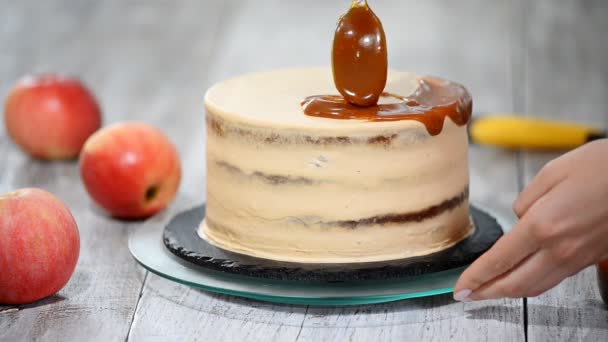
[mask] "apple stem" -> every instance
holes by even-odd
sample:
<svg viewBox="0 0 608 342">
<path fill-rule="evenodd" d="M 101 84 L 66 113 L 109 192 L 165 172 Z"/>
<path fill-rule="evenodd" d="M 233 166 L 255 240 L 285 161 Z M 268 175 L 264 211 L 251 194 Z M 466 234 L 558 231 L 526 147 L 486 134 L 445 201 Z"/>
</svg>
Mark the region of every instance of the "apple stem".
<svg viewBox="0 0 608 342">
<path fill-rule="evenodd" d="M 153 200 L 156 196 L 158 194 L 159 186 L 157 185 L 155 185 L 150 187 L 146 190 L 145 197 L 146 201 L 149 202 Z"/>
</svg>

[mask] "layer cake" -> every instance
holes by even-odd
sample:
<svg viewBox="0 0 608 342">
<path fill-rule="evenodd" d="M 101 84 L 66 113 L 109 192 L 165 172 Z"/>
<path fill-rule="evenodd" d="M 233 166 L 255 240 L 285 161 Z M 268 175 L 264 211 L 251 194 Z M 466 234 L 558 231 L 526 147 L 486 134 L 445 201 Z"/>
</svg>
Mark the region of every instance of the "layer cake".
<svg viewBox="0 0 608 342">
<path fill-rule="evenodd" d="M 441 94 L 427 101 L 437 101 L 442 114 L 440 124 L 429 125 L 422 111 L 417 120 L 346 120 L 308 116 L 303 113 L 302 100 L 313 94 L 330 94 L 336 92 L 329 68 L 302 68 L 249 74 L 219 83 L 207 91 L 205 98 L 207 137 L 207 192 L 206 217 L 199 229 L 199 235 L 222 249 L 262 258 L 305 263 L 342 263 L 383 261 L 423 255 L 449 248 L 472 233 L 468 202 L 467 126 L 452 117 L 470 117 L 470 96 L 462 86 L 435 78 L 423 78 L 411 73 L 389 71 L 384 93 L 406 95 L 415 94 L 431 82 L 437 89 L 457 89 L 457 93 Z M 380 98 L 379 104 L 399 103 L 405 99 L 385 95 Z M 453 96 L 456 106 L 447 105 Z"/>
</svg>

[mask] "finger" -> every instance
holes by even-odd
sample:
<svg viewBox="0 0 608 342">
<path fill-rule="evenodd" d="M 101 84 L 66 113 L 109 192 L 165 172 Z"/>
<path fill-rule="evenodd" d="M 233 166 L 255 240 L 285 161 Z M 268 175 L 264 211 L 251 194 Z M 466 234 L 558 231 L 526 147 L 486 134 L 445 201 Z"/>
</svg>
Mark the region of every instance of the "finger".
<svg viewBox="0 0 608 342">
<path fill-rule="evenodd" d="M 554 162 L 551 162 L 546 165 L 541 170 L 524 189 L 513 204 L 513 209 L 516 215 L 521 218 L 535 202 L 546 194 L 566 177 L 566 173 L 554 166 Z"/>
<path fill-rule="evenodd" d="M 535 297 L 540 295 L 561 283 L 562 281 L 576 273 L 581 269 L 574 265 L 562 265 L 550 273 L 545 277 L 541 281 L 529 288 L 526 294 L 527 297 Z"/>
<path fill-rule="evenodd" d="M 535 297 L 552 288 L 568 277 L 576 273 L 585 267 L 584 261 L 574 258 L 567 262 L 557 262 L 553 254 L 547 250 L 542 250 L 535 253 L 525 260 L 511 271 L 491 281 L 470 295 L 470 300 L 480 300 L 502 298 L 512 298 Z"/>
<path fill-rule="evenodd" d="M 537 245 L 533 241 L 529 235 L 526 220 L 523 219 L 509 232 L 499 239 L 494 246 L 480 257 L 463 272 L 454 288 L 454 296 L 456 300 L 463 300 L 469 294 L 479 288 L 487 282 L 495 278 L 508 271 L 538 249 Z"/>
<path fill-rule="evenodd" d="M 500 276 L 485 284 L 470 295 L 470 300 L 481 300 L 501 298 L 518 298 L 526 296 L 531 288 L 542 281 L 549 275 L 555 272 L 558 267 L 553 261 L 553 258 L 544 250 L 533 254 L 519 264 L 510 271 Z"/>
<path fill-rule="evenodd" d="M 594 230 L 589 233 L 585 234 L 582 241 L 574 242 L 574 240 L 570 240 L 565 243 L 571 245 L 575 243 L 586 247 L 576 249 L 578 250 L 570 253 L 574 256 L 560 259 L 563 261 L 555 261 L 560 265 L 557 269 L 540 281 L 532 286 L 528 292 L 527 296 L 534 297 L 539 295 L 554 287 L 567 278 L 594 264 L 599 260 L 603 260 L 605 258 L 598 258 L 601 252 L 594 253 L 594 251 L 600 251 L 605 245 L 605 239 L 601 231 Z"/>
</svg>

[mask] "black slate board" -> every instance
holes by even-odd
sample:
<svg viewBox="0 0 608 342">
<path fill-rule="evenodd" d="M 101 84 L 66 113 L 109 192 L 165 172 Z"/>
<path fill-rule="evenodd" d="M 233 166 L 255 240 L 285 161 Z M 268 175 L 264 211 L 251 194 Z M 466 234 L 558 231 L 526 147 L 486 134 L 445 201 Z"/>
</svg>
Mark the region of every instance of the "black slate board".
<svg viewBox="0 0 608 342">
<path fill-rule="evenodd" d="M 476 228 L 474 234 L 453 247 L 443 251 L 425 256 L 382 262 L 335 264 L 307 264 L 277 261 L 253 257 L 223 250 L 212 245 L 198 236 L 196 231 L 205 214 L 205 206 L 202 205 L 176 215 L 164 229 L 163 241 L 168 250 L 178 257 L 204 268 L 222 272 L 252 277 L 280 280 L 327 282 L 392 279 L 443 271 L 468 265 L 491 247 L 503 233 L 501 227 L 493 217 L 471 205 L 471 212 Z"/>
</svg>

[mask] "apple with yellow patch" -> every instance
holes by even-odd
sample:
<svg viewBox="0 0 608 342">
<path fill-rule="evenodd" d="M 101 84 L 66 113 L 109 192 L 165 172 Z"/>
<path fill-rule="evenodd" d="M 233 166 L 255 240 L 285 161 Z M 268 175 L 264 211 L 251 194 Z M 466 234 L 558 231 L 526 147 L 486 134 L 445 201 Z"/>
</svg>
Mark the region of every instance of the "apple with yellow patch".
<svg viewBox="0 0 608 342">
<path fill-rule="evenodd" d="M 81 153 L 80 162 L 81 177 L 88 192 L 95 202 L 114 216 L 119 218 L 136 219 L 148 217 L 165 208 L 174 197 L 179 187 L 181 176 L 181 169 L 179 157 L 175 147 L 161 131 L 147 124 L 135 122 L 127 122 L 112 125 L 97 132 L 87 140 Z"/>
<path fill-rule="evenodd" d="M 99 107 L 95 99 L 88 89 L 77 79 L 65 76 L 50 74 L 34 76 L 27 76 L 18 81 L 9 94 L 5 103 L 4 114 L 5 125 L 8 133 L 12 140 L 25 151 L 34 157 L 47 160 L 72 159 L 76 158 L 88 137 L 101 127 L 101 115 Z"/>
<path fill-rule="evenodd" d="M 33 302 L 56 293 L 65 286 L 75 269 L 79 255 L 80 242 L 77 225 L 69 209 L 55 196 L 44 190 L 32 188 L 25 188 L 0 196 L 0 304 L 24 304 Z"/>
</svg>

